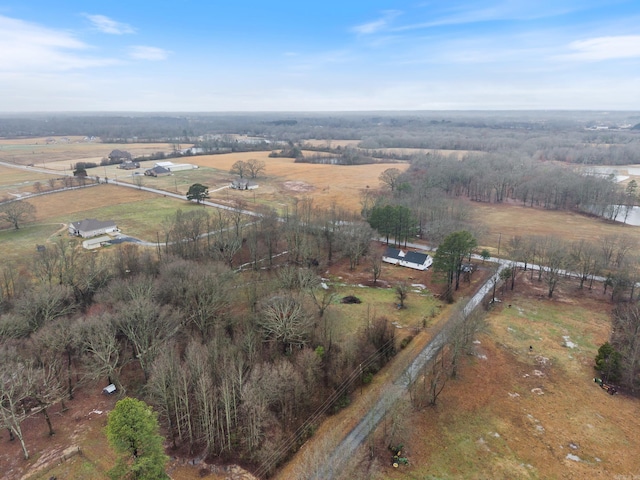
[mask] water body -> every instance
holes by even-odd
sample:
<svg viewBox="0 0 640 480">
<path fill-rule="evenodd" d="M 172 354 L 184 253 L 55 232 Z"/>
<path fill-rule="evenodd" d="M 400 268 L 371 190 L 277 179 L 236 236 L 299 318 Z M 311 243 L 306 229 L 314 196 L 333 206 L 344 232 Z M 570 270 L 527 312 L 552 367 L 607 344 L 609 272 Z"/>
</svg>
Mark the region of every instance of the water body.
<svg viewBox="0 0 640 480">
<path fill-rule="evenodd" d="M 636 226 L 640 226 L 640 207 L 634 206 L 629 210 L 626 220 L 626 224 Z M 623 210 L 615 219 L 615 221 L 624 222 L 625 213 Z"/>
</svg>

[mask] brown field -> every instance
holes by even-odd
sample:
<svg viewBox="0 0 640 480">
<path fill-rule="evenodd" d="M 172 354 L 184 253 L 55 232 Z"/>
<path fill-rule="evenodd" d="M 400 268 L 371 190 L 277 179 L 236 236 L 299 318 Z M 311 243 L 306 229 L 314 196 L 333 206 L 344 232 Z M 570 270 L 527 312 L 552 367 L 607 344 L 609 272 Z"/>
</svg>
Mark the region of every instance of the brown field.
<svg viewBox="0 0 640 480">
<path fill-rule="evenodd" d="M 246 192 L 229 192 L 229 195 L 236 194 L 243 198 L 252 199 L 254 192 L 258 201 L 275 205 L 289 205 L 292 197 L 299 198 L 312 197 L 314 205 L 327 208 L 333 203 L 355 212 L 360 210 L 359 191 L 368 187 L 374 189 L 378 188 L 380 183 L 378 179 L 381 172 L 390 167 L 402 169 L 408 168 L 408 164 L 403 163 L 360 165 L 352 166 L 321 165 L 296 163 L 291 158 L 268 158 L 269 152 L 245 152 L 230 154 L 190 157 L 189 162 L 204 167 L 214 168 L 226 174 L 237 160 L 247 160 L 253 158 L 266 161 L 265 176 L 255 180 L 260 186 L 257 190 Z M 228 193 L 221 193 L 219 197 L 224 198 Z"/>
<path fill-rule="evenodd" d="M 556 236 L 568 241 L 581 240 L 596 240 L 608 235 L 637 235 L 640 231 L 640 227 L 625 225 L 618 222 L 612 222 L 589 216 L 570 212 L 524 207 L 514 204 L 491 204 L 472 202 L 468 202 L 472 212 L 472 216 L 484 225 L 486 232 L 478 241 L 481 245 L 490 249 L 496 255 L 499 241 L 501 245 L 500 256 L 506 256 L 509 239 L 519 235 L 525 237 L 534 235 L 543 236 L 549 235 Z"/>
</svg>

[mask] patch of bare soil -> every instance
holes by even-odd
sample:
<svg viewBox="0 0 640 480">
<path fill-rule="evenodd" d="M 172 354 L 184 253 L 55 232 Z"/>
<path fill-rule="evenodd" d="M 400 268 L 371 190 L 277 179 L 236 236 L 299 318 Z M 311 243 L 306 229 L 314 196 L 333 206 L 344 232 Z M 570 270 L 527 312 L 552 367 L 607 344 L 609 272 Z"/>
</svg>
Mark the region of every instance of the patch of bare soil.
<svg viewBox="0 0 640 480">
<path fill-rule="evenodd" d="M 106 471 L 113 466 L 116 457 L 108 445 L 104 430 L 106 426 L 108 413 L 112 410 L 120 396 L 114 395 L 105 395 L 101 393 L 101 387 L 96 385 L 88 385 L 77 389 L 73 400 L 65 402 L 66 411 L 62 411 L 60 403 L 49 410 L 55 434 L 50 437 L 44 417 L 40 414 L 26 420 L 22 425 L 26 445 L 30 455 L 29 459 L 25 461 L 19 440 L 10 441 L 7 429 L 0 431 L 0 477 L 4 480 L 36 480 L 54 478 L 70 480 L 107 479 Z M 209 464 L 199 460 L 176 456 L 167 444 L 167 454 L 171 457 L 167 470 L 173 480 L 193 480 L 203 478 L 214 480 L 256 480 L 253 476 L 238 466 Z M 69 450 L 79 450 L 79 454 L 69 458 Z"/>
<path fill-rule="evenodd" d="M 17 480 L 44 470 L 62 460 L 64 450 L 72 446 L 78 446 L 82 449 L 85 436 L 91 430 L 100 431 L 106 424 L 106 414 L 115 406 L 116 397 L 101 395 L 101 388 L 95 387 L 78 390 L 73 400 L 65 402 L 66 411 L 62 411 L 62 405 L 58 404 L 48 410 L 55 434 L 50 436 L 43 414 L 38 414 L 25 420 L 22 425 L 25 442 L 30 458 L 25 461 L 20 443 L 17 439 L 10 441 L 7 429 L 0 431 L 0 472 L 3 479 L 8 480 Z"/>
</svg>

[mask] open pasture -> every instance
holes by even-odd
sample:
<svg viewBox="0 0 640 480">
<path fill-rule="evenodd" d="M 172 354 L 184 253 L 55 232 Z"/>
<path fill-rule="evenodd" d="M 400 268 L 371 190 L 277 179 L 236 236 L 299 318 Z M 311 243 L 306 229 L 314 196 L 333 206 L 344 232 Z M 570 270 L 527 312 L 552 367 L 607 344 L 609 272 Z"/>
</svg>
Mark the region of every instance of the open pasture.
<svg viewBox="0 0 640 480">
<path fill-rule="evenodd" d="M 66 137 L 68 141 L 63 140 L 62 137 L 52 137 L 52 142 L 45 138 L 17 139 L 0 139 L 0 160 L 25 165 L 32 164 L 61 171 L 69 170 L 71 164 L 81 161 L 98 163 L 114 149 L 129 151 L 134 157 L 152 154 L 158 152 L 170 153 L 173 149 L 172 144 L 162 143 L 146 143 L 106 144 L 99 141 L 84 141 L 82 137 Z"/>
<path fill-rule="evenodd" d="M 380 186 L 379 175 L 388 168 L 397 168 L 401 170 L 408 168 L 408 164 L 398 163 L 345 166 L 296 163 L 290 158 L 268 158 L 269 152 L 244 152 L 230 154 L 189 157 L 188 162 L 204 167 L 214 168 L 227 174 L 235 162 L 239 160 L 259 159 L 264 161 L 266 165 L 264 175 L 256 179 L 259 189 L 248 192 L 234 192 L 240 197 L 253 201 L 254 192 L 257 200 L 278 208 L 284 205 L 290 205 L 292 197 L 299 199 L 306 197 L 313 198 L 314 205 L 327 208 L 334 203 L 346 209 L 356 212 L 360 210 L 359 191 L 368 188 L 376 189 Z M 224 198 L 232 193 L 221 192 L 211 197 Z"/>
<path fill-rule="evenodd" d="M 499 242 L 501 256 L 507 256 L 508 241 L 515 236 L 529 237 L 534 236 L 555 236 L 567 241 L 584 240 L 595 241 L 608 235 L 638 235 L 640 228 L 585 215 L 564 211 L 548 210 L 537 208 L 524 207 L 514 204 L 491 204 L 472 202 L 468 202 L 473 217 L 484 225 L 485 232 L 479 239 L 479 244 L 490 249 L 493 254 L 497 253 Z"/>
<path fill-rule="evenodd" d="M 121 188 L 110 185 L 102 185 L 94 187 L 58 193 L 31 198 L 27 201 L 36 207 L 36 221 L 26 224 L 17 231 L 7 225 L 0 232 L 0 245 L 5 259 L 20 259 L 24 255 L 34 251 L 37 244 L 45 244 L 54 240 L 59 236 L 67 236 L 67 223 L 87 218 L 115 221 L 123 234 L 152 242 L 157 241 L 157 234 L 162 232 L 162 223 L 168 216 L 172 216 L 178 209 L 186 210 L 200 207 L 186 201 L 182 202 L 178 200 L 128 188 Z"/>
<path fill-rule="evenodd" d="M 51 178 L 57 178 L 57 175 L 52 175 L 7 167 L 0 165 L 0 199 L 7 198 L 17 198 L 25 194 L 34 193 L 35 189 L 34 185 L 39 181 L 43 188 L 48 188 L 47 182 Z"/>
</svg>

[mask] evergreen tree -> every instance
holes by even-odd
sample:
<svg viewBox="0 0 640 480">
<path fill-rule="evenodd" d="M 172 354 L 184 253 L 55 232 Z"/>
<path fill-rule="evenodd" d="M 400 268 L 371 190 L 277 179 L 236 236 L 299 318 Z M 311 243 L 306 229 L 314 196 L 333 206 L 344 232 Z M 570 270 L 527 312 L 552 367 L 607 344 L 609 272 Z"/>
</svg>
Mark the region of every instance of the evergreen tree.
<svg viewBox="0 0 640 480">
<path fill-rule="evenodd" d="M 157 480 L 169 478 L 164 469 L 169 458 L 164 454 L 163 445 L 163 439 L 158 430 L 157 414 L 144 402 L 136 399 L 127 397 L 117 402 L 113 411 L 109 413 L 106 434 L 110 444 L 121 457 L 115 467 L 109 471 L 109 476 L 113 479 Z"/>
</svg>

